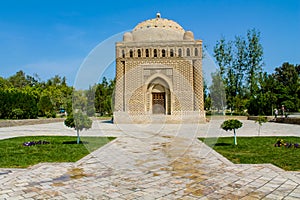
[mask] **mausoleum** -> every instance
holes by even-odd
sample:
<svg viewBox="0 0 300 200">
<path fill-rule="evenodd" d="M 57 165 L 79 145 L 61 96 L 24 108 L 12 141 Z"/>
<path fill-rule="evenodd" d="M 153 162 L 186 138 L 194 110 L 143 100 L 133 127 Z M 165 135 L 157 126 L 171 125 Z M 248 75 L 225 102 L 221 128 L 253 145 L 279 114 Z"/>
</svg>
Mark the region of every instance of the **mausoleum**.
<svg viewBox="0 0 300 200">
<path fill-rule="evenodd" d="M 123 36 L 123 41 L 116 42 L 116 84 L 114 98 L 114 123 L 152 123 L 157 121 L 159 123 L 199 123 L 205 121 L 203 93 L 202 66 L 202 40 L 195 40 L 193 32 L 184 30 L 179 24 L 174 21 L 167 19 L 161 17 L 160 13 L 157 13 L 156 18 L 147 20 L 140 23 L 130 32 L 126 32 Z"/>
</svg>

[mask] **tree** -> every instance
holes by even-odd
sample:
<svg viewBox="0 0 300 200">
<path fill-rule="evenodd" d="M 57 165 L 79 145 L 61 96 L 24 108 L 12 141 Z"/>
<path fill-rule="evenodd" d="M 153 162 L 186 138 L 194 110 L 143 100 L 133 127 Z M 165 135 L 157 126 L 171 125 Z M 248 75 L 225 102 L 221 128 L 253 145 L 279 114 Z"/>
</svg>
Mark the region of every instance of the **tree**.
<svg viewBox="0 0 300 200">
<path fill-rule="evenodd" d="M 8 81 L 16 88 L 21 88 L 25 87 L 25 86 L 30 84 L 30 82 L 26 77 L 25 73 L 21 70 L 19 71 L 14 75 L 8 78 Z"/>
<path fill-rule="evenodd" d="M 214 48 L 214 56 L 219 67 L 219 70 L 225 87 L 226 95 L 226 103 L 228 108 L 235 110 L 239 112 L 246 106 L 250 106 L 254 105 L 253 102 L 257 101 L 256 97 L 257 97 L 260 87 L 258 80 L 262 72 L 263 60 L 262 62 L 263 55 L 263 51 L 262 46 L 260 43 L 260 32 L 253 29 L 247 31 L 247 35 L 246 39 L 240 36 L 235 37 L 234 41 L 230 41 L 226 42 L 224 38 L 217 42 L 216 46 Z M 246 99 L 251 99 L 250 103 L 246 104 L 247 103 Z M 245 88 L 249 88 L 248 90 Z"/>
<path fill-rule="evenodd" d="M 232 43 L 230 42 L 226 42 L 225 38 L 221 38 L 219 42 L 218 40 L 217 43 L 215 47 L 214 48 L 214 56 L 216 59 L 218 66 L 219 66 L 220 74 L 223 79 L 223 81 L 226 77 L 226 70 L 232 66 Z"/>
<path fill-rule="evenodd" d="M 97 84 L 94 97 L 95 99 L 95 110 L 98 114 L 99 112 L 101 116 L 107 115 L 111 115 L 112 113 L 112 101 L 114 88 L 115 84 L 115 80 L 110 80 L 108 83 L 107 80 L 104 76 L 102 83 Z"/>
<path fill-rule="evenodd" d="M 90 116 L 90 117 L 95 115 L 95 87 L 91 87 L 91 85 L 88 90 L 87 89 L 85 96 L 86 94 L 87 100 L 87 111 L 86 111 L 88 116 Z"/>
<path fill-rule="evenodd" d="M 219 72 L 214 72 L 216 73 L 212 73 L 212 84 L 209 89 L 210 89 L 210 93 L 212 106 L 213 108 L 224 111 L 224 109 L 226 105 L 226 97 L 224 85 L 220 74 Z"/>
<path fill-rule="evenodd" d="M 279 67 L 275 68 L 275 74 L 274 72 L 273 77 L 275 80 L 275 93 L 277 97 L 277 104 L 278 108 L 281 105 L 285 105 L 285 108 L 291 111 L 296 111 L 299 109 L 300 103 L 299 99 L 300 97 L 299 91 L 300 85 L 300 74 L 298 69 L 296 69 L 300 66 L 295 66 L 286 62 L 287 63 L 283 63 L 281 67 Z"/>
<path fill-rule="evenodd" d="M 247 48 L 247 44 L 244 38 L 240 36 L 236 36 L 235 38 L 234 45 L 235 45 L 234 54 L 235 59 L 233 61 L 233 68 L 235 76 L 235 80 L 234 83 L 236 84 L 235 87 L 235 96 L 238 95 L 243 95 L 244 91 L 243 92 L 244 82 L 245 71 L 247 68 L 247 54 L 248 56 Z"/>
<path fill-rule="evenodd" d="M 70 114 L 64 122 L 65 125 L 71 128 L 74 128 L 77 132 L 77 144 L 81 143 L 80 142 L 80 137 L 79 132 L 83 130 L 84 129 L 88 130 L 87 129 L 91 128 L 92 124 L 92 120 L 87 116 L 82 113 L 80 111 L 73 114 L 73 113 Z"/>
<path fill-rule="evenodd" d="M 226 42 L 225 38 L 221 38 L 219 42 L 218 40 L 216 45 L 214 48 L 214 56 L 219 67 L 219 71 L 218 72 L 225 89 L 226 95 L 226 102 L 224 102 L 224 105 L 227 104 L 227 106 L 231 108 L 233 107 L 233 103 L 232 101 L 235 95 L 235 84 L 236 86 L 235 80 L 235 76 L 233 68 L 233 62 L 232 45 L 232 41 Z"/>
<path fill-rule="evenodd" d="M 0 90 L 0 118 L 5 119 L 25 119 L 36 118 L 38 113 L 38 110 L 36 101 L 33 95 L 30 94 L 16 89 L 15 88 L 11 88 L 7 90 Z"/>
<path fill-rule="evenodd" d="M 54 115 L 55 113 L 53 115 L 54 110 L 53 109 L 53 105 L 49 96 L 48 95 L 45 95 L 41 96 L 39 101 L 38 104 L 38 108 L 41 116 L 45 116 L 50 117 Z"/>
<path fill-rule="evenodd" d="M 0 89 L 7 89 L 11 87 L 12 86 L 10 82 L 7 80 L 1 77 L 0 78 Z"/>
<path fill-rule="evenodd" d="M 259 124 L 258 135 L 259 136 L 260 135 L 260 131 L 262 124 L 267 122 L 267 120 L 268 122 L 267 117 L 263 116 L 259 116 L 255 121 L 255 123 L 258 123 Z"/>
<path fill-rule="evenodd" d="M 237 145 L 236 131 L 235 130 L 241 127 L 242 127 L 242 122 L 238 121 L 240 120 L 232 119 L 230 119 L 225 121 L 221 124 L 221 128 L 226 131 L 231 130 L 229 131 L 233 130 L 234 132 L 234 144 Z"/>
<path fill-rule="evenodd" d="M 259 86 L 257 83 L 259 76 L 262 71 L 263 61 L 263 49 L 261 44 L 260 43 L 260 32 L 255 29 L 252 29 L 247 31 L 247 56 L 246 61 L 247 65 L 246 71 L 248 75 L 247 80 L 248 86 L 249 84 L 250 95 L 252 96 L 256 95 Z"/>
</svg>

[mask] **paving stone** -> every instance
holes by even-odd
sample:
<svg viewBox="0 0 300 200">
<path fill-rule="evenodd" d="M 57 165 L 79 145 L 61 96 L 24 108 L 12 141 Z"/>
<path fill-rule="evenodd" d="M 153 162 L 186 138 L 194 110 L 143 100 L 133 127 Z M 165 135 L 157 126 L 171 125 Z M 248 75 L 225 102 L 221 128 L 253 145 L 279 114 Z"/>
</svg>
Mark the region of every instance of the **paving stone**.
<svg viewBox="0 0 300 200">
<path fill-rule="evenodd" d="M 137 125 L 119 126 L 98 121 L 93 123 L 93 128 L 81 133 L 87 136 L 96 136 L 100 133 L 104 136 L 119 136 L 115 141 L 97 150 L 75 163 L 44 163 L 33 166 L 27 169 L 18 170 L 12 169 L 0 169 L 0 181 L 0 199 L 116 199 L 223 199 L 295 199 L 300 198 L 300 173 L 283 171 L 270 164 L 259 165 L 233 164 L 198 140 L 197 137 L 209 136 L 213 136 L 219 128 L 222 121 L 215 120 L 207 124 L 200 124 L 197 128 L 198 132 L 194 138 L 186 134 L 191 130 L 196 130 L 194 125 L 187 125 L 183 124 L 180 131 L 177 125 L 164 125 L 159 132 L 152 132 L 158 128 L 154 124 L 145 128 Z M 17 136 L 21 132 L 27 132 L 33 135 L 41 135 L 46 133 L 50 135 L 74 135 L 74 131 L 64 127 L 62 122 L 53 124 L 0 128 L 0 139 Z M 240 136 L 251 136 L 256 125 L 253 121 L 243 121 L 244 125 L 239 131 Z M 73 168 L 82 168 L 84 173 L 92 175 L 76 179 L 71 179 L 66 176 L 68 170 Z M 281 124 L 275 124 L 265 123 L 264 128 L 269 135 L 276 135 L 275 130 L 283 130 L 287 128 Z M 294 125 L 288 125 L 290 135 L 298 135 L 298 128 Z"/>
</svg>

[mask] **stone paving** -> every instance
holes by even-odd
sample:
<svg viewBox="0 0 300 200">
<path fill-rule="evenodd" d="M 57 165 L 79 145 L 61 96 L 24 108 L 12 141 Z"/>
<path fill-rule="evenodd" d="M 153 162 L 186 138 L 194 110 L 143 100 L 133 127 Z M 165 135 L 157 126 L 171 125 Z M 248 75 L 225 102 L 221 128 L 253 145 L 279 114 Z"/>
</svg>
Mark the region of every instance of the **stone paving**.
<svg viewBox="0 0 300 200">
<path fill-rule="evenodd" d="M 117 136 L 116 140 L 97 150 L 75 163 L 43 163 L 24 169 L 0 169 L 0 199 L 144 199 L 260 199 L 300 199 L 300 172 L 287 172 L 270 164 L 256 165 L 245 164 L 241 165 L 235 165 L 196 139 L 198 137 L 216 137 L 231 136 L 231 132 L 225 132 L 219 128 L 222 120 L 211 120 L 210 123 L 197 125 L 189 124 L 159 124 L 145 125 L 141 124 L 135 125 L 117 125 L 100 121 L 94 121 L 92 129 L 82 132 L 81 136 Z M 46 124 L 0 128 L 0 139 L 26 135 L 75 135 L 74 130 L 67 128 L 61 123 Z M 288 135 L 299 136 L 299 125 L 266 123 L 261 128 L 260 136 L 273 135 Z M 258 135 L 258 125 L 251 121 L 242 120 L 244 126 L 236 131 L 239 136 Z"/>
</svg>

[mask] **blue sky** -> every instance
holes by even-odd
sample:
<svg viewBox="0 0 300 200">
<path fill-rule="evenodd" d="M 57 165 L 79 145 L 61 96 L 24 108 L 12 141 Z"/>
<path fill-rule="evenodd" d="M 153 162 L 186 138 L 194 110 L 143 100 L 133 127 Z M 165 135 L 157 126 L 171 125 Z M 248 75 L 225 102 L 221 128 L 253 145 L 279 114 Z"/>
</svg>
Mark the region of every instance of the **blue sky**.
<svg viewBox="0 0 300 200">
<path fill-rule="evenodd" d="M 202 39 L 208 51 L 212 56 L 212 50 L 217 40 L 224 36 L 227 40 L 233 40 L 236 35 L 245 36 L 248 29 L 257 28 L 261 33 L 261 40 L 264 50 L 264 70 L 270 73 L 284 62 L 289 62 L 295 64 L 300 64 L 300 0 L 190 0 L 186 1 L 180 0 L 148 0 L 98 1 L 88 0 L 84 1 L 74 0 L 45 0 L 41 1 L 31 0 L 22 1 L 18 0 L 0 0 L 0 76 L 8 77 L 21 70 L 30 75 L 37 73 L 43 81 L 56 75 L 66 76 L 68 83 L 72 86 L 83 61 L 96 46 L 112 36 L 134 28 L 140 22 L 155 17 L 156 12 L 160 12 L 163 18 L 171 19 L 177 22 L 186 30 L 194 31 L 195 38 Z M 113 77 L 113 69 L 108 69 L 107 76 Z M 111 64 L 110 68 L 115 67 Z"/>
</svg>

